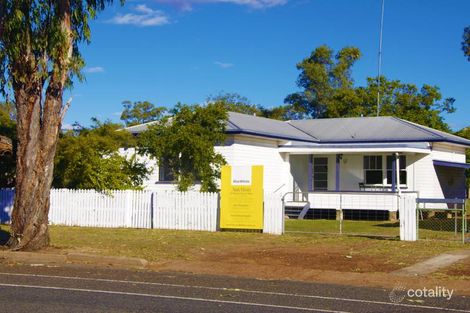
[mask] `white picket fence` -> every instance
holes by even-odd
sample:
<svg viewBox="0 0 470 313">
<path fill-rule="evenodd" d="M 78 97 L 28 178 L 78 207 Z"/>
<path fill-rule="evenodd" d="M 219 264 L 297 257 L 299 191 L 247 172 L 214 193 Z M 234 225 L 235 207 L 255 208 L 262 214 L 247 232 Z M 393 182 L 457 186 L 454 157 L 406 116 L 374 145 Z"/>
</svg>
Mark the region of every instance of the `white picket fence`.
<svg viewBox="0 0 470 313">
<path fill-rule="evenodd" d="M 284 210 L 282 200 L 282 195 L 276 194 L 264 194 L 264 223 L 263 232 L 266 233 L 279 235 L 284 233 L 284 221 L 285 217 L 284 214 Z"/>
<path fill-rule="evenodd" d="M 154 228 L 163 229 L 192 230 L 196 230 L 217 231 L 217 222 L 218 206 L 219 202 L 217 193 L 183 192 L 159 192 L 154 194 Z"/>
<path fill-rule="evenodd" d="M 53 225 L 79 226 L 90 227 L 118 227 L 187 230 L 218 231 L 219 193 L 213 193 L 162 191 L 157 192 L 128 190 L 122 191 L 117 190 L 104 193 L 91 190 L 52 189 L 51 194 L 51 202 L 49 216 L 49 222 Z M 282 234 L 284 218 L 281 197 L 277 195 L 266 195 L 264 206 L 264 228 L 263 232 L 273 234 Z M 0 194 L 0 207 L 5 213 L 1 223 L 8 222 L 13 203 L 14 191 L 10 189 L 1 189 Z"/>
<path fill-rule="evenodd" d="M 129 190 L 121 191 L 117 190 L 106 193 L 102 193 L 92 190 L 78 190 L 56 189 L 51 191 L 51 202 L 49 216 L 50 224 L 57 225 L 94 227 L 120 227 L 143 228 L 151 228 L 151 193 L 146 191 L 139 191 Z"/>
</svg>

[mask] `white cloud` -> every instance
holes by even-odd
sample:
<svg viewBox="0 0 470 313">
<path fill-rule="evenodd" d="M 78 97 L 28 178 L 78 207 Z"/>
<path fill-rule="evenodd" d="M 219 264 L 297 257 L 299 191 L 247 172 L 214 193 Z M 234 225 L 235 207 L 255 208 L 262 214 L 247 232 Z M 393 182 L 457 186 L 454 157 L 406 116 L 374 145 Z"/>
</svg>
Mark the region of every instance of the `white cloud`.
<svg viewBox="0 0 470 313">
<path fill-rule="evenodd" d="M 144 27 L 149 26 L 158 26 L 167 24 L 171 23 L 169 17 L 162 11 L 158 10 L 154 10 L 148 7 L 144 4 L 141 4 L 134 7 L 133 9 L 136 13 L 119 14 L 113 17 L 109 22 L 114 24 L 123 25 L 132 25 Z"/>
<path fill-rule="evenodd" d="M 81 126 L 79 124 L 73 123 L 75 124 L 66 123 L 64 124 L 63 124 L 61 128 L 63 131 L 74 130 L 80 130 Z"/>
<path fill-rule="evenodd" d="M 233 63 L 229 63 L 217 61 L 214 61 L 214 64 L 218 66 L 223 69 L 227 69 L 233 67 L 234 65 Z"/>
<path fill-rule="evenodd" d="M 184 10 L 191 10 L 192 5 L 196 4 L 209 3 L 230 3 L 239 5 L 243 5 L 251 7 L 255 9 L 260 9 L 269 8 L 277 6 L 281 6 L 287 3 L 289 0 L 154 0 L 155 2 L 175 5 L 179 7 Z"/>
<path fill-rule="evenodd" d="M 99 66 L 95 66 L 97 67 L 88 67 L 84 69 L 84 72 L 87 73 L 91 74 L 96 73 L 102 73 L 104 72 L 104 68 Z"/>
</svg>

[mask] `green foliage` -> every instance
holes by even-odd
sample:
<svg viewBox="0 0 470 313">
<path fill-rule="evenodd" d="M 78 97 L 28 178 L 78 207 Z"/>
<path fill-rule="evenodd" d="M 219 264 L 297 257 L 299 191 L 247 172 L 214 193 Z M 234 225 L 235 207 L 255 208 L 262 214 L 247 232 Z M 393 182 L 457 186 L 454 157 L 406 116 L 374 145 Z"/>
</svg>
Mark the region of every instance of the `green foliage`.
<svg viewBox="0 0 470 313">
<path fill-rule="evenodd" d="M 307 117 L 314 118 L 326 117 L 332 115 L 328 112 L 334 110 L 334 104 L 330 102 L 334 97 L 338 97 L 349 90 L 353 87 L 353 81 L 351 77 L 351 69 L 354 64 L 361 56 L 359 49 L 352 47 L 347 47 L 340 50 L 333 58 L 333 50 L 324 45 L 314 50 L 309 57 L 297 64 L 297 69 L 301 71 L 297 81 L 297 84 L 303 91 L 286 96 L 285 102 L 292 105 L 292 110 L 301 118 Z"/>
<path fill-rule="evenodd" d="M 216 96 L 212 96 L 208 97 L 207 102 L 210 103 L 218 103 L 224 106 L 225 109 L 230 112 L 235 112 L 244 114 L 253 115 L 264 117 L 281 120 L 285 120 L 290 119 L 289 112 L 290 106 L 280 106 L 271 108 L 267 108 L 260 105 L 256 105 L 251 103 L 249 99 L 237 93 L 224 93 L 222 92 Z"/>
<path fill-rule="evenodd" d="M 27 84 L 35 81 L 42 86 L 46 83 L 48 78 L 66 75 L 70 78 L 75 74 L 81 79 L 80 70 L 85 64 L 79 51 L 79 43 L 84 42 L 89 43 L 91 34 L 89 22 L 96 17 L 97 12 L 103 10 L 107 4 L 111 4 L 113 0 L 83 0 L 51 1 L 33 0 L 29 1 L 19 0 L 1 0 L 0 5 L 0 87 L 4 93 L 9 85 Z M 71 50 L 69 50 L 69 40 L 71 40 Z M 67 79 L 69 85 L 72 79 Z"/>
<path fill-rule="evenodd" d="M 129 158 L 119 154 L 119 147 L 135 147 L 135 139 L 130 133 L 118 130 L 122 125 L 106 122 L 102 123 L 95 119 L 92 128 L 80 128 L 68 131 L 62 135 L 59 141 L 55 162 L 55 166 L 53 186 L 59 188 L 108 190 L 113 189 L 138 189 L 147 175 L 148 171 L 145 164 L 137 161 L 135 155 Z"/>
<path fill-rule="evenodd" d="M 158 120 L 162 118 L 166 111 L 166 107 L 157 107 L 153 104 L 147 101 L 140 101 L 132 103 L 131 101 L 125 101 L 121 104 L 123 104 L 124 109 L 121 115 L 121 119 L 125 124 L 127 126 L 131 126 L 150 122 Z"/>
<path fill-rule="evenodd" d="M 464 29 L 462 44 L 462 49 L 464 53 L 464 54 L 467 58 L 469 62 L 470 60 L 470 26 L 469 26 Z"/>
<path fill-rule="evenodd" d="M 377 111 L 377 94 L 379 90 L 381 97 L 380 115 L 394 116 L 437 129 L 450 131 L 442 116 L 442 113 L 451 113 L 455 111 L 453 98 L 443 99 L 438 87 L 424 84 L 420 89 L 415 84 L 404 83 L 398 80 L 388 80 L 384 77 L 380 77 L 380 87 L 378 87 L 377 78 L 368 78 L 366 86 L 356 87 L 351 77 L 352 66 L 361 56 L 359 49 L 352 47 L 343 48 L 333 58 L 333 52 L 328 46 L 321 46 L 313 51 L 311 55 L 296 66 L 301 71 L 297 83 L 302 91 L 287 96 L 285 101 L 292 106 L 287 108 L 287 114 L 291 119 L 312 118 L 331 118 L 344 117 L 375 116 Z"/>
<path fill-rule="evenodd" d="M 456 132 L 456 135 L 466 138 L 470 140 L 470 126 L 468 126 Z M 467 181 L 466 179 L 467 184 L 467 187 L 470 187 L 470 170 L 467 169 L 466 172 Z M 466 162 L 469 163 L 470 163 L 470 149 L 466 149 Z"/>
<path fill-rule="evenodd" d="M 210 103 L 218 103 L 224 106 L 226 110 L 230 112 L 234 112 L 251 115 L 261 116 L 262 112 L 260 108 L 256 105 L 251 103 L 247 98 L 237 93 L 221 93 L 216 96 L 212 96 L 208 97 L 207 102 Z"/>
<path fill-rule="evenodd" d="M 172 110 L 172 117 L 164 117 L 160 122 L 153 125 L 146 131 L 140 134 L 139 139 L 140 152 L 153 156 L 161 163 L 166 162 L 172 170 L 179 190 L 184 191 L 197 182 L 201 182 L 201 191 L 217 191 L 216 179 L 220 177 L 220 168 L 225 162 L 223 156 L 215 152 L 214 146 L 223 143 L 225 139 L 225 127 L 228 117 L 224 104 L 220 102 L 212 102 L 205 106 L 193 105 L 192 106 L 179 104 Z"/>
<path fill-rule="evenodd" d="M 17 138 L 16 129 L 16 113 L 15 108 L 13 104 L 9 102 L 0 102 L 0 135 L 6 136 L 12 140 L 13 146 L 13 153 L 8 153 L 0 156 L 0 188 L 5 187 L 13 187 L 15 182 L 14 180 L 15 176 L 16 166 L 16 142 Z"/>
<path fill-rule="evenodd" d="M 451 131 L 448 125 L 444 120 L 442 114 L 456 112 L 453 104 L 455 100 L 452 98 L 443 99 L 438 87 L 425 84 L 420 88 L 413 84 L 403 83 L 398 80 L 388 80 L 381 76 L 380 86 L 381 100 L 380 115 L 389 116 L 394 116 L 400 118 L 436 129 L 446 131 Z M 375 78 L 368 78 L 368 85 L 359 94 L 359 98 L 363 99 L 360 108 L 369 108 L 369 111 L 363 111 L 364 115 L 373 116 L 376 112 L 376 105 L 370 105 L 376 100 L 377 94 L 377 82 Z"/>
</svg>

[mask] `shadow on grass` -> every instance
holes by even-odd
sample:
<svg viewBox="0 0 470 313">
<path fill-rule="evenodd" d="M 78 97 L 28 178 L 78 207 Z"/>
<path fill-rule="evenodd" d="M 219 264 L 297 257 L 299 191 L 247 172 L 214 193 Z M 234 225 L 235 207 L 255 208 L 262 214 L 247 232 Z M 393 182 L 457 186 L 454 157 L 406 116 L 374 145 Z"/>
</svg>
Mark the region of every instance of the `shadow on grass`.
<svg viewBox="0 0 470 313">
<path fill-rule="evenodd" d="M 385 227 L 389 228 L 396 227 L 400 227 L 400 223 L 398 222 L 387 222 L 389 223 L 384 223 L 372 225 L 375 227 Z"/>
</svg>

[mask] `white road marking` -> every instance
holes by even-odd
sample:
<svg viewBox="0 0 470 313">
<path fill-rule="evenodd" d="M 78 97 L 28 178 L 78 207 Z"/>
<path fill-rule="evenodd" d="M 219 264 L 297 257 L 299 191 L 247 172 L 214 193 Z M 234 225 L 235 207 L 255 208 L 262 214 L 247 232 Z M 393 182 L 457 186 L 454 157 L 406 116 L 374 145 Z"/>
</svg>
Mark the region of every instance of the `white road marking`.
<svg viewBox="0 0 470 313">
<path fill-rule="evenodd" d="M 380 301 L 361 299 L 347 298 L 324 296 L 289 293 L 265 291 L 231 288 L 191 285 L 175 284 L 151 282 L 120 280 L 97 278 L 75 277 L 35 274 L 11 273 L 0 272 L 0 275 L 11 276 L 20 276 L 29 277 L 46 278 L 63 279 L 67 280 L 71 279 L 75 280 L 105 282 L 129 284 L 150 285 L 168 287 L 187 288 L 223 291 L 231 291 L 243 293 L 261 294 L 291 297 L 308 298 L 326 300 L 330 300 L 348 302 L 354 302 L 403 307 L 428 309 L 452 312 L 457 312 L 470 313 L 470 310 L 466 310 L 431 306 L 421 305 L 417 305 L 402 303 L 396 303 Z"/>
<path fill-rule="evenodd" d="M 299 307 L 279 305 L 245 302 L 199 298 L 178 296 L 162 295 L 116 291 L 98 290 L 75 288 L 60 287 L 46 286 L 26 285 L 16 284 L 8 284 L 0 283 L 0 286 L 9 287 L 23 288 L 38 289 L 57 290 L 64 291 L 62 290 L 77 292 L 96 293 L 103 294 L 122 295 L 143 297 L 158 298 L 178 300 L 183 300 L 203 302 L 207 302 L 224 304 L 228 304 L 241 305 L 262 307 L 275 308 L 318 312 L 341 313 L 351 313 L 346 311 L 340 311 L 324 309 L 319 309 L 303 307 Z"/>
</svg>

